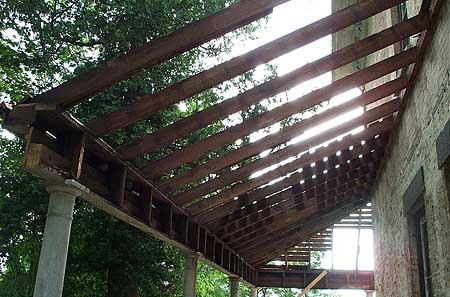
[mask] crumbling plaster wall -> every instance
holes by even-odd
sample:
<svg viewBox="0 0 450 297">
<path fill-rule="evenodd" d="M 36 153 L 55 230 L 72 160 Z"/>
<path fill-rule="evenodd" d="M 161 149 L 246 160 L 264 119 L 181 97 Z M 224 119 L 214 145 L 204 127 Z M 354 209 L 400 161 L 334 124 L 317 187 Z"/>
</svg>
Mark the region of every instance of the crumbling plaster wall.
<svg viewBox="0 0 450 297">
<path fill-rule="evenodd" d="M 406 214 L 404 213 L 402 198 L 405 191 L 419 169 L 423 167 L 425 188 L 424 201 L 429 243 L 433 296 L 450 296 L 450 164 L 440 171 L 437 166 L 436 153 L 436 139 L 450 118 L 450 1 L 444 1 L 436 31 L 424 58 L 423 66 L 418 76 L 412 93 L 407 102 L 403 102 L 403 110 L 393 134 L 391 142 L 372 195 L 374 212 L 375 272 L 375 285 L 378 297 L 417 296 L 417 278 L 414 274 L 414 258 L 410 253 L 409 234 Z"/>
</svg>

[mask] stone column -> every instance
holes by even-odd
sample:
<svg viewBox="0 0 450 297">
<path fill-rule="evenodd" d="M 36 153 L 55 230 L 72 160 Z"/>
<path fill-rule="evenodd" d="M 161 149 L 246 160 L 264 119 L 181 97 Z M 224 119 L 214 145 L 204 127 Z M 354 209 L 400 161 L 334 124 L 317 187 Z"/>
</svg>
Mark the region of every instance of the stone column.
<svg viewBox="0 0 450 297">
<path fill-rule="evenodd" d="M 366 296 L 367 297 L 373 297 L 374 293 L 374 291 L 372 290 L 365 290 Z"/>
<path fill-rule="evenodd" d="M 250 287 L 250 297 L 257 297 L 257 288 L 255 287 Z"/>
<path fill-rule="evenodd" d="M 197 263 L 197 259 L 198 259 L 196 255 L 185 255 L 184 276 L 183 296 L 186 297 L 195 297 L 196 293 L 196 283 Z"/>
<path fill-rule="evenodd" d="M 239 278 L 237 277 L 230 277 L 230 296 L 233 297 L 239 297 Z"/>
<path fill-rule="evenodd" d="M 80 190 L 72 186 L 66 185 L 52 185 L 45 188 L 50 194 L 47 216 L 41 249 L 38 269 L 34 291 L 34 297 L 62 297 L 65 271 L 73 213 L 75 198 L 81 194 Z"/>
</svg>

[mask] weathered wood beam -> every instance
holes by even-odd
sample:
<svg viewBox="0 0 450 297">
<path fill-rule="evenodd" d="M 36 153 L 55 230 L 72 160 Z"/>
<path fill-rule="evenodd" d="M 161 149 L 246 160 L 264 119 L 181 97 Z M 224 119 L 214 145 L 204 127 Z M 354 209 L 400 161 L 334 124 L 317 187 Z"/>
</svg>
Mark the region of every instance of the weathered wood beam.
<svg viewBox="0 0 450 297">
<path fill-rule="evenodd" d="M 256 123 L 262 122 L 271 124 L 277 122 L 273 118 L 272 114 L 278 113 L 283 114 L 280 118 L 291 115 L 309 108 L 321 102 L 328 100 L 334 96 L 339 94 L 354 87 L 358 87 L 394 71 L 402 68 L 415 61 L 416 53 L 414 48 L 370 66 L 358 72 L 336 81 L 328 86 L 312 92 L 280 107 L 248 120 L 242 124 L 234 126 L 241 128 L 242 125 L 250 125 L 254 126 L 254 132 L 260 128 Z M 237 149 L 218 158 L 211 160 L 204 164 L 198 165 L 190 170 L 175 176 L 160 184 L 160 188 L 167 193 L 171 192 L 184 185 L 199 179 L 213 172 L 217 172 L 225 168 L 289 140 L 294 136 L 299 134 L 299 128 L 293 123 L 292 128 L 288 127 L 273 135 L 270 135 L 260 140 Z M 209 139 L 218 138 L 217 143 L 223 143 L 221 138 L 224 134 L 228 135 L 228 131 L 232 131 L 236 136 L 240 136 L 240 132 L 231 127 L 223 132 L 217 134 L 199 142 L 203 145 L 212 146 Z M 398 81 L 394 84 L 402 84 L 406 81 Z M 394 87 L 386 84 L 385 88 Z"/>
<path fill-rule="evenodd" d="M 238 95 L 188 117 L 182 119 L 168 126 L 146 135 L 139 140 L 155 148 L 159 147 L 195 131 L 207 125 L 220 120 L 247 107 L 257 103 L 266 98 L 273 96 L 289 89 L 305 81 L 327 72 L 338 68 L 401 40 L 409 36 L 425 30 L 428 26 L 428 19 L 422 16 L 418 16 L 370 36 L 365 39 L 297 69 L 283 76 L 276 78 Z M 141 170 L 145 175 L 149 176 L 153 175 L 151 167 L 146 166 Z"/>
<path fill-rule="evenodd" d="M 223 186 L 237 181 L 241 181 L 248 177 L 253 173 L 283 161 L 290 157 L 295 156 L 313 147 L 318 146 L 338 136 L 346 133 L 359 126 L 368 124 L 389 115 L 398 110 L 398 100 L 393 100 L 374 109 L 367 111 L 363 115 L 310 138 L 306 141 L 291 145 L 254 162 L 248 165 L 222 175 L 217 180 L 226 181 Z M 218 194 L 203 200 L 187 208 L 189 213 L 196 215 L 209 210 L 229 201 L 242 194 L 265 184 L 275 179 L 298 169 L 300 165 L 304 166 L 304 159 L 300 157 L 292 162 L 288 163 L 258 177 L 252 178 L 223 191 Z M 212 191 L 221 187 L 211 188 Z"/>
<path fill-rule="evenodd" d="M 325 36 L 336 32 L 389 8 L 404 2 L 405 0 L 390 1 L 386 0 L 379 1 L 365 0 L 354 5 L 275 40 L 249 52 L 191 77 L 173 85 L 157 93 L 145 96 L 135 103 L 128 105 L 93 122 L 90 126 L 96 133 L 101 134 L 112 132 L 152 114 L 169 106 L 215 86 L 225 81 L 233 78 L 271 60 Z M 120 147 L 118 150 L 125 159 L 131 159 L 152 149 L 141 142 L 136 142 Z"/>
<path fill-rule="evenodd" d="M 373 271 L 328 271 L 327 275 L 319 282 L 315 286 L 316 289 L 349 289 L 374 290 L 374 275 Z M 258 270 L 258 278 L 255 285 L 258 287 L 273 287 L 296 288 L 304 288 L 321 272 L 313 270 L 281 272 L 273 271 L 266 271 Z"/>
<path fill-rule="evenodd" d="M 294 124 L 272 135 L 270 135 L 255 144 L 247 145 L 255 150 L 264 151 L 272 148 L 274 144 L 278 145 L 283 142 L 288 141 L 296 136 L 300 135 L 307 130 L 327 122 L 332 119 L 349 112 L 355 109 L 355 106 L 365 106 L 384 98 L 405 88 L 408 84 L 407 79 L 398 79 L 380 86 L 363 94 L 352 100 Z M 188 203 L 211 192 L 212 188 L 214 190 L 223 185 L 219 182 L 224 179 L 218 176 L 217 181 L 213 179 L 198 186 L 180 193 L 172 198 L 181 205 Z M 229 153 L 236 158 L 237 152 Z M 262 146 L 256 146 L 262 144 Z M 269 145 L 264 144 L 269 143 Z"/>
<path fill-rule="evenodd" d="M 331 190 L 334 186 L 340 187 L 346 184 L 355 182 L 354 173 L 365 175 L 378 168 L 379 162 L 379 156 L 374 156 L 368 155 L 363 162 L 358 162 L 359 158 L 350 164 L 343 165 L 338 169 L 331 170 L 325 175 L 320 176 L 316 178 L 312 178 L 302 184 L 298 187 L 295 185 L 291 188 L 267 199 L 276 200 L 267 206 L 261 208 L 250 215 L 229 223 L 215 233 L 228 242 L 228 237 L 242 231 L 243 234 L 248 233 L 248 227 L 255 225 L 264 220 L 277 214 L 287 210 L 289 208 L 297 208 L 297 206 L 306 207 L 306 199 L 314 199 L 315 195 L 312 194 L 318 191 L 310 189 L 318 187 L 326 191 Z M 305 195 L 296 196 L 296 193 L 301 193 L 306 191 Z M 322 199 L 327 195 L 326 192 L 319 197 Z M 310 191 L 311 195 L 307 195 Z M 355 165 L 354 163 L 360 163 Z"/>
<path fill-rule="evenodd" d="M 108 61 L 81 75 L 64 83 L 56 88 L 30 99 L 25 100 L 26 103 L 44 102 L 59 105 L 68 108 L 84 100 L 105 90 L 111 86 L 155 65 L 159 64 L 196 47 L 201 44 L 214 39 L 271 13 L 272 8 L 288 0 L 243 0 L 225 9 L 186 26 L 168 35 L 156 39 L 139 48 L 130 50 L 128 53 Z"/>
<path fill-rule="evenodd" d="M 216 231 L 232 222 L 236 221 L 259 210 L 271 205 L 276 202 L 276 198 L 272 199 L 273 195 L 281 191 L 302 180 L 307 180 L 314 174 L 320 173 L 331 168 L 339 167 L 346 163 L 347 160 L 353 160 L 361 154 L 366 155 L 373 149 L 384 147 L 387 136 L 383 135 L 392 128 L 392 122 L 385 121 L 379 124 L 377 130 L 378 134 L 382 134 L 376 139 L 361 135 L 359 139 L 363 139 L 369 144 L 366 146 L 360 146 L 356 139 L 349 140 L 345 139 L 342 141 L 353 143 L 355 148 L 351 151 L 348 146 L 340 150 L 341 154 L 337 156 L 335 151 L 322 151 L 317 153 L 323 155 L 328 153 L 328 155 L 319 159 L 319 157 L 314 159 L 315 167 L 308 166 L 302 167 L 301 172 L 295 172 L 290 176 L 272 185 L 262 187 L 244 195 L 237 200 L 233 200 L 212 211 L 199 215 L 197 219 L 214 231 Z M 372 146 L 372 142 L 376 143 Z"/>
<path fill-rule="evenodd" d="M 246 279 L 242 271 L 231 272 L 219 265 L 215 254 L 206 255 L 206 228 L 193 221 L 192 219 L 169 202 L 153 196 L 152 191 L 148 189 L 148 185 L 139 183 L 128 174 L 128 169 L 120 164 L 110 163 L 104 169 L 94 167 L 89 154 L 82 160 L 81 173 L 78 182 L 88 190 L 80 197 L 97 207 L 135 227 L 187 252 L 200 254 L 203 260 L 226 273 L 242 277 L 247 281 L 251 282 L 255 280 Z M 64 154 L 64 147 L 57 140 L 33 127 L 27 139 L 27 146 L 23 162 L 23 168 L 46 182 L 61 183 L 73 178 L 70 172 L 73 160 Z M 215 235 L 209 234 L 209 240 L 224 247 L 245 266 L 250 265 Z M 193 223 L 189 229 L 185 227 L 188 220 Z M 249 266 L 250 270 L 255 268 Z"/>
<path fill-rule="evenodd" d="M 248 225 L 238 231 L 221 238 L 231 246 L 238 249 L 242 252 L 242 247 L 247 248 L 251 246 L 250 241 L 254 242 L 257 238 L 265 236 L 269 233 L 273 233 L 280 229 L 289 225 L 298 220 L 302 220 L 308 217 L 320 216 L 321 212 L 326 211 L 326 209 L 334 208 L 338 202 L 341 203 L 345 201 L 353 201 L 353 199 L 361 199 L 357 195 L 369 189 L 376 175 L 372 170 L 365 173 L 363 172 L 359 173 L 356 169 L 356 176 L 342 178 L 342 184 L 337 183 L 330 185 L 323 185 L 318 188 L 313 188 L 297 195 L 291 193 L 290 199 L 285 203 L 281 203 L 272 207 L 273 211 L 267 216 L 262 218 L 255 222 Z"/>
<path fill-rule="evenodd" d="M 384 134 L 391 130 L 393 125 L 393 120 L 384 120 L 383 122 L 374 124 L 364 131 L 355 135 L 349 135 L 339 142 L 330 145 L 317 151 L 315 154 L 308 154 L 301 158 L 301 162 L 296 165 L 296 169 L 303 168 L 303 171 L 313 163 L 320 164 L 324 157 L 331 158 L 338 151 L 343 152 L 336 164 L 341 164 L 342 160 L 352 155 L 346 152 L 352 144 L 356 147 L 363 141 L 368 141 L 375 136 Z M 196 217 L 197 221 L 207 224 L 223 216 L 239 209 L 249 204 L 262 199 L 267 196 L 282 190 L 291 184 L 291 182 L 298 178 L 301 179 L 303 175 L 298 175 L 294 172 L 292 180 L 287 179 L 285 184 L 283 180 L 269 187 L 260 188 L 248 193 L 243 197 L 237 200 L 233 200 L 210 211 L 202 213 Z"/>
<path fill-rule="evenodd" d="M 277 234 L 270 233 L 265 237 L 261 237 L 245 247 L 246 251 L 241 251 L 239 252 L 252 262 L 250 263 L 255 263 L 259 266 L 273 258 L 278 254 L 302 240 L 307 238 L 316 232 L 331 225 L 332 224 L 347 215 L 352 211 L 362 206 L 367 202 L 367 198 L 361 198 L 361 200 L 346 204 L 334 209 L 334 210 L 320 216 L 303 221 L 299 221 L 290 225 L 282 230 L 278 230 Z M 359 196 L 363 197 L 364 195 Z"/>
</svg>

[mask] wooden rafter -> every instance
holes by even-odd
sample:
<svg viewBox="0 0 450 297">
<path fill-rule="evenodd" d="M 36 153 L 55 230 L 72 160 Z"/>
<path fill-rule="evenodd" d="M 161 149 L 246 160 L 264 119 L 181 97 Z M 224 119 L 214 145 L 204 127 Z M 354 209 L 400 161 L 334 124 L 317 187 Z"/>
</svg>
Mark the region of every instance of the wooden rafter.
<svg viewBox="0 0 450 297">
<path fill-rule="evenodd" d="M 99 135 L 112 132 L 151 115 L 156 112 L 178 102 L 235 77 L 262 64 L 266 63 L 280 56 L 327 35 L 334 33 L 389 8 L 404 2 L 406 0 L 395 0 L 369 1 L 365 0 L 338 12 L 266 44 L 241 56 L 237 57 L 171 86 L 157 93 L 146 96 L 135 103 L 124 107 L 101 118 L 90 124 L 91 129 Z M 119 150 L 127 160 L 153 149 L 141 141 L 121 147 Z M 285 1 L 272 1 L 276 3 Z"/>
<path fill-rule="evenodd" d="M 277 117 L 277 119 L 285 117 L 313 106 L 353 87 L 358 87 L 362 85 L 405 66 L 415 61 L 415 48 L 407 51 L 370 66 L 365 69 L 334 82 L 329 86 L 320 89 L 271 111 L 251 119 L 247 122 L 256 122 L 260 121 L 271 124 L 277 121 L 271 115 L 275 113 L 285 113 Z M 161 189 L 168 193 L 173 191 L 185 184 L 192 182 L 209 174 L 218 171 L 264 151 L 289 140 L 299 134 L 300 129 L 299 124 L 294 124 L 273 135 L 270 135 L 252 144 L 242 147 L 213 160 L 207 162 L 183 173 L 178 174 L 162 184 Z M 210 145 L 209 140 L 198 142 L 204 145 Z M 220 133 L 215 138 L 220 139 L 224 133 Z M 237 130 L 237 128 L 231 128 L 224 131 L 233 130 Z M 235 126 L 241 128 L 242 124 Z M 232 131 L 239 134 L 239 131 Z M 396 82 L 402 84 L 406 82 Z M 282 107 L 286 105 L 290 108 Z"/>
<path fill-rule="evenodd" d="M 206 109 L 142 137 L 138 142 L 143 142 L 155 149 L 197 130 L 212 123 L 220 120 L 247 107 L 257 103 L 266 98 L 276 95 L 312 78 L 338 68 L 392 44 L 400 41 L 412 35 L 422 31 L 428 27 L 428 18 L 418 16 L 370 36 L 356 43 L 335 52 L 314 62 L 310 63 L 287 74 L 269 81 L 227 100 Z M 141 170 L 148 176 L 153 176 L 152 167 L 149 165 Z"/>
<path fill-rule="evenodd" d="M 226 33 L 243 26 L 270 13 L 274 7 L 289 0 L 244 0 L 217 13 L 189 25 L 166 36 L 154 40 L 140 48 L 132 50 L 126 54 L 111 60 L 51 90 L 33 98 L 25 101 L 25 103 L 43 103 L 60 105 L 66 108 L 82 101 L 98 93 L 119 82 L 127 79 L 137 73 L 168 60 L 210 40 L 220 37 Z"/>
<path fill-rule="evenodd" d="M 321 144 L 360 126 L 365 125 L 389 115 L 398 110 L 398 100 L 394 100 L 368 111 L 361 116 L 312 137 L 306 142 L 300 142 L 279 150 L 272 154 L 264 158 L 258 160 L 248 165 L 227 173 L 216 179 L 218 180 L 226 180 L 225 185 L 248 178 L 252 173 L 283 161 Z M 296 170 L 300 167 L 306 165 L 307 158 L 298 158 L 297 160 L 290 162 L 256 178 L 250 179 L 236 185 L 229 189 L 223 191 L 218 194 L 203 200 L 187 208 L 189 213 L 196 215 L 214 208 L 242 194 L 289 173 Z M 218 188 L 211 188 L 212 191 Z"/>
<path fill-rule="evenodd" d="M 369 91 L 353 100 L 330 109 L 314 116 L 310 118 L 291 125 L 287 128 L 282 130 L 278 133 L 268 136 L 268 139 L 263 140 L 252 146 L 256 148 L 261 152 L 273 148 L 273 144 L 282 144 L 301 134 L 307 130 L 320 125 L 340 115 L 345 114 L 355 109 L 355 106 L 365 106 L 396 93 L 407 87 L 408 82 L 404 79 L 398 79 Z M 213 190 L 215 190 L 214 184 L 219 185 L 219 177 L 216 181 L 212 180 L 186 191 L 180 193 L 173 198 L 178 203 L 182 204 L 190 202 L 197 198 L 209 193 Z M 264 145 L 260 145 L 269 142 L 270 146 Z M 235 156 L 235 152 L 230 152 L 231 155 Z"/>
<path fill-rule="evenodd" d="M 377 135 L 384 134 L 392 128 L 392 120 L 385 120 L 381 123 L 375 124 L 359 134 L 347 136 L 341 141 L 321 149 L 313 154 L 306 155 L 302 162 L 297 165 L 296 168 L 302 168 L 306 166 L 310 166 L 311 163 L 319 163 L 326 157 L 331 158 L 331 156 L 336 154 L 337 151 L 342 151 L 346 150 L 352 145 L 357 146 L 361 141 L 365 141 Z M 242 206 L 240 199 L 236 200 L 233 200 L 221 207 L 212 211 L 201 214 L 196 217 L 201 223 L 208 223 L 222 216 L 238 209 L 247 204 L 251 203 L 260 197 L 264 197 L 272 193 L 272 188 L 261 188 L 247 194 L 247 198 L 242 200 Z M 221 209 L 231 204 L 231 207 L 227 207 L 225 212 L 221 212 Z M 279 183 L 283 186 L 279 190 L 285 188 L 282 181 Z M 214 215 L 218 212 L 218 216 Z M 276 187 L 277 183 L 273 186 Z"/>
</svg>

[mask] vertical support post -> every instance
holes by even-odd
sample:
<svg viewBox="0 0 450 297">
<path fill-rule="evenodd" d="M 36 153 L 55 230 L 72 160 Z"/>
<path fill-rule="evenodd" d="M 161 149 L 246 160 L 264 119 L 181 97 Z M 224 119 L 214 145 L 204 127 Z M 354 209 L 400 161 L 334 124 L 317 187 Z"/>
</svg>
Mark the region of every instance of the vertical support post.
<svg viewBox="0 0 450 297">
<path fill-rule="evenodd" d="M 358 227 L 357 244 L 356 261 L 356 265 L 355 270 L 358 271 L 359 261 L 360 249 L 360 245 L 361 227 L 361 209 L 358 209 Z"/>
<path fill-rule="evenodd" d="M 184 277 L 183 296 L 186 297 L 195 297 L 196 295 L 196 281 L 197 265 L 197 261 L 198 257 L 195 255 L 185 255 L 184 258 L 184 264 L 185 262 L 184 269 Z"/>
<path fill-rule="evenodd" d="M 250 297 L 257 297 L 258 293 L 257 292 L 258 288 L 256 287 L 250 287 Z"/>
<path fill-rule="evenodd" d="M 81 194 L 80 190 L 70 186 L 62 185 L 52 185 L 45 188 L 50 194 L 47 216 L 44 232 L 43 241 L 40 253 L 39 263 L 33 297 L 62 297 L 64 279 L 71 228 L 75 198 Z"/>
<path fill-rule="evenodd" d="M 239 278 L 237 277 L 231 277 L 229 278 L 230 282 L 230 296 L 233 297 L 239 297 Z"/>
</svg>

